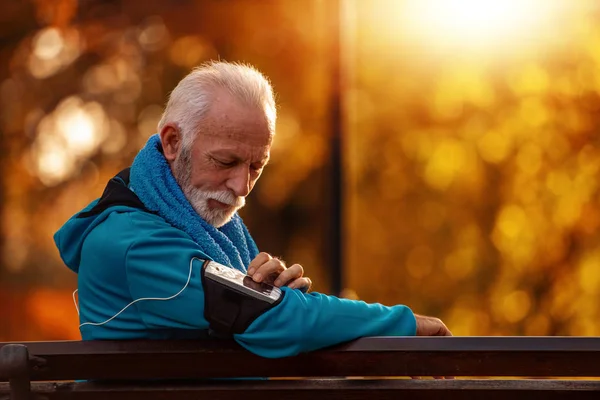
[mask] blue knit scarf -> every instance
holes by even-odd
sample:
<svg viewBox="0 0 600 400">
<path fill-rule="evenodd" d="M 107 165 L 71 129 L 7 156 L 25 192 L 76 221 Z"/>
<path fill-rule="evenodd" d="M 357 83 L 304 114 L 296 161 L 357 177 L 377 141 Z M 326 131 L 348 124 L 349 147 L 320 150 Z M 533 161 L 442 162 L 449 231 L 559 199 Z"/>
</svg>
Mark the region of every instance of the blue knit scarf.
<svg viewBox="0 0 600 400">
<path fill-rule="evenodd" d="M 220 228 L 215 228 L 198 215 L 189 202 L 175 179 L 163 154 L 159 135 L 153 135 L 135 158 L 130 171 L 130 187 L 148 209 L 156 212 L 171 225 L 187 233 L 199 246 L 204 253 L 218 263 L 233 267 L 245 273 L 250 262 L 258 253 L 257 247 L 250 235 L 240 216 L 236 212 L 231 221 Z"/>
</svg>

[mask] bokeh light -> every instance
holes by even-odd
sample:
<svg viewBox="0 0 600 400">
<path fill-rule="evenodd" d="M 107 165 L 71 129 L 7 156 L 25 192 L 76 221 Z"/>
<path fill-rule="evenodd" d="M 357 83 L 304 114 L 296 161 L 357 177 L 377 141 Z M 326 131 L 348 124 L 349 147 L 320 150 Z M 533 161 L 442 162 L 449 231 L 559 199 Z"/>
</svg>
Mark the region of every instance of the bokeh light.
<svg viewBox="0 0 600 400">
<path fill-rule="evenodd" d="M 33 48 L 28 60 L 29 71 L 35 78 L 42 79 L 50 77 L 68 66 L 78 58 L 83 48 L 84 44 L 78 31 L 74 29 L 60 30 L 54 27 L 50 27 L 41 30 L 33 39 Z"/>
<path fill-rule="evenodd" d="M 409 29 L 418 34 L 426 35 L 427 39 L 452 43 L 456 42 L 466 46 L 481 45 L 492 45 L 504 40 L 514 40 L 540 28 L 542 23 L 550 12 L 554 12 L 557 2 L 552 0 L 421 0 L 417 1 L 408 1 L 405 9 L 406 17 L 412 23 Z"/>
<path fill-rule="evenodd" d="M 274 82 L 279 104 L 276 136 L 270 162 L 241 214 L 262 250 L 303 265 L 318 291 L 329 292 L 330 258 L 331 122 L 343 125 L 345 277 L 344 295 L 370 302 L 408 305 L 417 312 L 441 317 L 456 335 L 600 335 L 600 185 L 600 2 L 593 0 L 343 0 L 341 55 L 333 50 L 333 2 L 317 0 L 249 0 L 174 2 L 83 2 L 48 1 L 0 3 L 0 13 L 22 11 L 7 25 L 0 70 L 0 130 L 3 135 L 1 209 L 0 311 L 6 323 L 0 324 L 0 337 L 8 340 L 77 339 L 76 318 L 71 298 L 77 277 L 63 266 L 51 238 L 62 223 L 101 193 L 107 180 L 130 163 L 155 127 L 170 90 L 192 67 L 213 58 L 256 64 Z M 341 56 L 343 121 L 332 121 L 332 89 L 336 56 Z M 22 325 L 23 314 L 31 324 Z"/>
<path fill-rule="evenodd" d="M 103 108 L 100 104 L 93 102 L 84 103 L 79 97 L 71 97 L 62 101 L 57 107 L 54 112 L 46 116 L 40 121 L 37 138 L 32 147 L 31 156 L 34 160 L 35 172 L 43 183 L 50 186 L 58 184 L 73 175 L 80 166 L 82 161 L 94 153 L 106 138 L 108 134 L 106 116 Z"/>
</svg>

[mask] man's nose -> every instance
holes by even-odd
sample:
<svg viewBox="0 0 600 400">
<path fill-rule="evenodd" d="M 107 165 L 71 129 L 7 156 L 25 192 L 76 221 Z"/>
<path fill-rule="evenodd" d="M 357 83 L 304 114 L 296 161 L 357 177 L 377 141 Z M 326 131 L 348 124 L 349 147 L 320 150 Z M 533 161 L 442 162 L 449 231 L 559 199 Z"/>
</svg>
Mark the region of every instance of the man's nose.
<svg viewBox="0 0 600 400">
<path fill-rule="evenodd" d="M 227 188 L 233 192 L 237 196 L 245 197 L 250 193 L 251 189 L 251 184 L 249 168 L 245 165 L 241 165 L 233 171 L 226 184 Z"/>
</svg>

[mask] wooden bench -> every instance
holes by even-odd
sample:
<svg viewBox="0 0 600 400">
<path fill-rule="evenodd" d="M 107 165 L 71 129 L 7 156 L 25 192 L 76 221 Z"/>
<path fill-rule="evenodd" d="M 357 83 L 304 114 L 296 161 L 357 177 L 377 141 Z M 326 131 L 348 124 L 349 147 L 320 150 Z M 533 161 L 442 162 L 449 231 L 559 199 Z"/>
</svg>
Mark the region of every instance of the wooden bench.
<svg viewBox="0 0 600 400">
<path fill-rule="evenodd" d="M 332 348 L 283 359 L 267 359 L 256 356 L 230 341 L 84 341 L 0 343 L 0 383 L 0 399 L 24 400 L 81 399 L 261 399 L 268 398 L 301 399 L 477 399 L 546 399 L 579 398 L 600 399 L 600 338 L 580 337 L 417 337 L 402 338 L 378 337 L 362 339 Z M 454 380 L 409 379 L 408 376 L 454 376 Z M 207 379 L 205 378 L 273 377 L 268 380 L 237 380 Z"/>
</svg>

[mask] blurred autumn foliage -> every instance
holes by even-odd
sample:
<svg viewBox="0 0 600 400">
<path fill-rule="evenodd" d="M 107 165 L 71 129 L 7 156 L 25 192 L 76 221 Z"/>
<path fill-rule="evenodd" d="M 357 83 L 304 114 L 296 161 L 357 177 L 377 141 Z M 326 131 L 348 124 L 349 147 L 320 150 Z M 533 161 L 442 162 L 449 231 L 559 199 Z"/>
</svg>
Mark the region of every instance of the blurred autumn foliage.
<svg viewBox="0 0 600 400">
<path fill-rule="evenodd" d="M 600 314 L 600 134 L 600 8 L 592 1 L 550 0 L 534 12 L 546 21 L 535 29 L 532 25 L 499 42 L 471 33 L 459 40 L 439 32 L 416 30 L 417 15 L 410 10 L 417 0 L 349 0 L 344 3 L 341 65 L 343 69 L 345 205 L 345 287 L 365 301 L 410 305 L 416 312 L 440 316 L 456 335 L 598 335 Z M 337 55 L 332 49 L 334 3 L 321 0 L 144 1 L 106 0 L 6 0 L 0 3 L 0 47 L 1 165 L 3 169 L 1 192 L 0 340 L 78 339 L 77 318 L 71 297 L 77 277 L 62 265 L 51 236 L 67 218 L 100 194 L 108 178 L 128 165 L 155 127 L 169 92 L 190 69 L 206 60 L 218 58 L 252 63 L 271 78 L 279 97 L 279 118 L 272 160 L 242 213 L 261 249 L 303 265 L 318 291 L 330 291 L 328 264 L 330 249 L 329 171 L 332 70 Z"/>
</svg>

